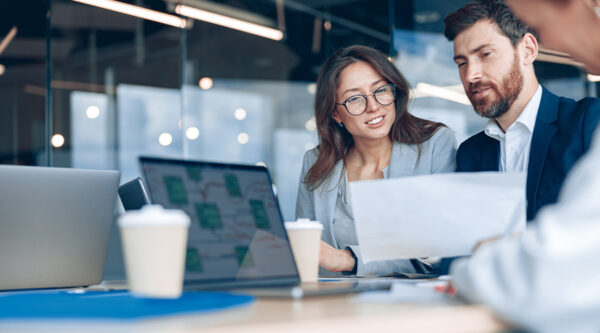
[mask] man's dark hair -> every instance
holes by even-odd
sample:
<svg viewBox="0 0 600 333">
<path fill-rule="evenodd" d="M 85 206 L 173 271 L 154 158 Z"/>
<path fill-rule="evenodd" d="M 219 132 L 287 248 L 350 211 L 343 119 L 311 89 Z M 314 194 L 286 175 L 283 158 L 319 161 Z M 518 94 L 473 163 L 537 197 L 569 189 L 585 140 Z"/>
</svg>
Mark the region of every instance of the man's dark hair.
<svg viewBox="0 0 600 333">
<path fill-rule="evenodd" d="M 500 29 L 510 40 L 514 47 L 518 44 L 526 33 L 531 33 L 536 36 L 535 32 L 523 23 L 517 19 L 502 0 L 475 0 L 462 7 L 455 12 L 448 15 L 444 21 L 445 25 L 444 34 L 449 41 L 453 41 L 457 35 L 467 29 L 480 20 L 485 19 L 489 20 L 497 25 Z"/>
</svg>

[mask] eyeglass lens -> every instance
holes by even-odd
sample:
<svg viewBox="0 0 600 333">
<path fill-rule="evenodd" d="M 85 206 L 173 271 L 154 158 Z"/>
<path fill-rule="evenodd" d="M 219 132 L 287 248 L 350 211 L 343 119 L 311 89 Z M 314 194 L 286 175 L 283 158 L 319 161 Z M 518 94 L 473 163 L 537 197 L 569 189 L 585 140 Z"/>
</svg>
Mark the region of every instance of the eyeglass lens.
<svg viewBox="0 0 600 333">
<path fill-rule="evenodd" d="M 386 106 L 390 104 L 394 101 L 395 97 L 395 86 L 391 85 L 386 85 L 379 88 L 375 91 L 371 93 L 379 104 Z M 345 105 L 347 109 L 351 114 L 358 115 L 363 113 L 366 109 L 368 103 L 367 96 L 361 95 L 353 96 L 346 100 Z"/>
</svg>

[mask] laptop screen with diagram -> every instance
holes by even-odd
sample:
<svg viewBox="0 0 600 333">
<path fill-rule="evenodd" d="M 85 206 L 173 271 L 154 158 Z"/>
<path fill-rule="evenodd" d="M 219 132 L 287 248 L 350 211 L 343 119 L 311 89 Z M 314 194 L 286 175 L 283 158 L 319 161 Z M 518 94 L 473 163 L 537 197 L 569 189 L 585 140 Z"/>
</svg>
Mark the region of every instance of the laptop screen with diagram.
<svg viewBox="0 0 600 333">
<path fill-rule="evenodd" d="M 192 222 L 189 231 L 186 261 L 186 281 L 210 282 L 231 281 L 245 281 L 267 279 L 290 278 L 297 279 L 298 275 L 284 227 L 277 200 L 274 195 L 270 178 L 266 168 L 258 166 L 214 163 L 141 157 L 140 160 L 143 174 L 153 203 L 161 205 L 166 208 L 184 210 L 190 217 Z"/>
</svg>

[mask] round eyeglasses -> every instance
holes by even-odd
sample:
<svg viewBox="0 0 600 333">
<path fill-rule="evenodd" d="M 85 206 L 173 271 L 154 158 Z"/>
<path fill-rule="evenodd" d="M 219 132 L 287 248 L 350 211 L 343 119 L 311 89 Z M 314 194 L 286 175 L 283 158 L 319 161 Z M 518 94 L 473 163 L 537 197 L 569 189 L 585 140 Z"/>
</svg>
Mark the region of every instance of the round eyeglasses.
<svg viewBox="0 0 600 333">
<path fill-rule="evenodd" d="M 346 108 L 347 112 L 354 116 L 358 116 L 362 114 L 366 111 L 368 103 L 368 99 L 366 98 L 370 95 L 373 95 L 374 99 L 380 104 L 384 106 L 390 105 L 395 101 L 396 97 L 396 87 L 393 83 L 381 86 L 374 91 L 366 95 L 359 94 L 351 96 L 342 103 L 335 103 L 339 105 L 342 105 Z"/>
</svg>

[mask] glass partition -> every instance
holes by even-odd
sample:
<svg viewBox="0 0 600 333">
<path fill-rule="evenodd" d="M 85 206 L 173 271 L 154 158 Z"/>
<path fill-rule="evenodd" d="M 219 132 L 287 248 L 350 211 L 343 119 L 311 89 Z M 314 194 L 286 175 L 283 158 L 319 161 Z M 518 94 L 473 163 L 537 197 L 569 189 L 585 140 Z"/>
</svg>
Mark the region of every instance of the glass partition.
<svg viewBox="0 0 600 333">
<path fill-rule="evenodd" d="M 45 133 L 48 122 L 46 114 L 46 56 L 47 52 L 46 33 L 46 20 L 47 2 L 42 0 L 32 0 L 28 1 L 0 1 L 0 160 L 0 164 L 25 164 L 30 165 L 45 164 L 44 155 L 46 146 Z"/>
<path fill-rule="evenodd" d="M 266 165 L 271 172 L 285 220 L 293 219 L 303 153 L 318 144 L 313 111 L 315 81 L 322 62 L 338 48 L 354 44 L 368 45 L 388 53 L 413 87 L 410 111 L 419 116 L 444 122 L 455 131 L 460 142 L 484 127 L 485 120 L 476 116 L 464 94 L 452 56 L 452 45 L 442 37 L 443 17 L 468 1 L 340 0 L 259 0 L 255 1 L 161 0 L 119 0 L 124 4 L 152 10 L 176 18 L 173 26 L 69 0 L 1 1 L 0 54 L 0 163 L 121 170 L 123 183 L 140 175 L 137 159 L 142 155 Z M 583 72 L 572 66 L 537 61 L 536 70 L 541 82 L 554 93 L 578 98 L 597 95 L 597 86 L 586 81 Z M 282 39 L 271 39 L 197 19 L 181 9 L 181 5 L 212 12 L 279 31 Z"/>
</svg>

